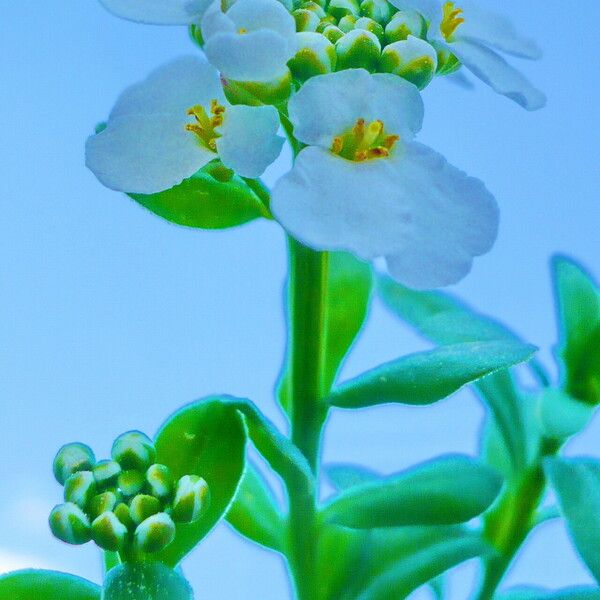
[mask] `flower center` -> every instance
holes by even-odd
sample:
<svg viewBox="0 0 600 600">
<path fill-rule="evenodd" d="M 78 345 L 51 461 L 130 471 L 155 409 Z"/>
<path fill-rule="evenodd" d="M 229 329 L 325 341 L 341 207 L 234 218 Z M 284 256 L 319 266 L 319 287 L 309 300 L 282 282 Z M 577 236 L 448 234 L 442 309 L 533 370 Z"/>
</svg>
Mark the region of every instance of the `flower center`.
<svg viewBox="0 0 600 600">
<path fill-rule="evenodd" d="M 392 149 L 399 139 L 399 135 L 390 135 L 385 132 L 384 123 L 380 120 L 375 120 L 370 123 L 366 123 L 365 119 L 359 118 L 353 128 L 341 135 L 334 138 L 332 143 L 331 150 L 334 154 L 346 159 L 358 162 L 374 159 L 388 157 Z"/>
<path fill-rule="evenodd" d="M 217 99 L 212 99 L 210 105 L 210 110 L 208 113 L 202 105 L 195 105 L 188 110 L 187 114 L 195 118 L 195 122 L 186 124 L 185 128 L 196 136 L 202 144 L 211 150 L 216 151 L 216 141 L 221 135 L 215 130 L 223 123 L 225 107 L 218 103 Z"/>
<path fill-rule="evenodd" d="M 443 9 L 443 18 L 440 27 L 441 32 L 446 40 L 450 40 L 460 25 L 465 22 L 463 16 L 463 9 L 456 7 L 455 3 L 449 1 L 444 4 Z"/>
</svg>

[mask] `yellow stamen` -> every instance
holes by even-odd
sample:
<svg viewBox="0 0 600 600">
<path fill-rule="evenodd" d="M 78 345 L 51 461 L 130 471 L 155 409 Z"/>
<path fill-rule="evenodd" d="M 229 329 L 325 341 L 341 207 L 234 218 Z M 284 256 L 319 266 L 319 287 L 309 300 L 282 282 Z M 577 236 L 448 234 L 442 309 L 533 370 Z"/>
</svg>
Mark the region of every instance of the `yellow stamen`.
<svg viewBox="0 0 600 600">
<path fill-rule="evenodd" d="M 464 10 L 460 8 L 456 8 L 455 3 L 449 1 L 444 4 L 443 9 L 443 18 L 440 26 L 440 30 L 446 40 L 450 40 L 460 25 L 466 21 L 462 16 Z"/>
<path fill-rule="evenodd" d="M 242 27 L 238 29 L 238 34 L 245 34 L 247 33 L 247 29 Z"/>
<path fill-rule="evenodd" d="M 186 124 L 185 129 L 195 135 L 199 140 L 202 145 L 211 150 L 216 150 L 216 139 L 221 136 L 215 129 L 223 124 L 225 107 L 219 104 L 217 100 L 213 99 L 210 103 L 210 115 L 202 105 L 195 105 L 188 110 L 187 114 L 194 117 L 197 122 Z"/>
<path fill-rule="evenodd" d="M 360 162 L 368 160 L 388 157 L 391 151 L 400 138 L 397 134 L 386 134 L 384 124 L 381 120 L 377 120 L 367 123 L 364 118 L 359 118 L 351 129 L 343 134 L 333 138 L 331 148 L 331 152 L 345 159 Z"/>
<path fill-rule="evenodd" d="M 343 148 L 344 142 L 342 137 L 338 136 L 334 138 L 332 143 L 331 150 L 334 154 L 340 154 Z"/>
</svg>

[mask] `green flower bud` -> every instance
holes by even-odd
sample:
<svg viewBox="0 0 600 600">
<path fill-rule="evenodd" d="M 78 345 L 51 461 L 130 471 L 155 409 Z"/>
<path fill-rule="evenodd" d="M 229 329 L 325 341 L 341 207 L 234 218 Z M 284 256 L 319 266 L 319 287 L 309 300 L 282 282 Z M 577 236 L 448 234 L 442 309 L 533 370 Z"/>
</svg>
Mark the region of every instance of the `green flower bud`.
<svg viewBox="0 0 600 600">
<path fill-rule="evenodd" d="M 356 21 L 355 26 L 356 29 L 361 29 L 369 31 L 377 36 L 378 40 L 382 43 L 384 42 L 384 29 L 379 23 L 372 19 L 368 17 L 362 17 Z"/>
<path fill-rule="evenodd" d="M 98 491 L 92 471 L 79 471 L 70 476 L 65 482 L 64 493 L 64 498 L 66 502 L 71 502 L 77 505 L 84 511 Z"/>
<path fill-rule="evenodd" d="M 438 60 L 437 74 L 442 76 L 451 74 L 459 70 L 462 65 L 457 56 L 436 41 L 431 42 L 437 53 L 437 62 Z"/>
<path fill-rule="evenodd" d="M 409 36 L 408 40 L 396 42 L 385 47 L 381 57 L 380 67 L 381 71 L 395 74 L 409 81 L 421 89 L 427 86 L 435 74 L 437 66 L 437 54 L 434 48 L 426 42 L 413 36 Z"/>
<path fill-rule="evenodd" d="M 376 35 L 368 31 L 360 29 L 356 29 L 344 35 L 336 43 L 336 52 L 338 59 L 337 66 L 337 70 L 352 68 L 364 68 L 371 72 L 376 71 L 379 63 L 381 52 L 381 45 Z"/>
<path fill-rule="evenodd" d="M 98 516 L 92 523 L 92 538 L 96 544 L 104 550 L 116 552 L 122 549 L 127 539 L 128 533 L 127 527 L 117 518 L 113 512 L 107 511 Z"/>
<path fill-rule="evenodd" d="M 91 519 L 94 519 L 103 513 L 114 509 L 118 501 L 117 496 L 113 491 L 107 491 L 93 497 L 89 503 L 88 512 Z"/>
<path fill-rule="evenodd" d="M 195 475 L 186 475 L 179 479 L 176 488 L 175 497 L 173 502 L 172 513 L 173 519 L 178 522 L 189 523 L 196 521 L 201 515 L 208 505 L 210 500 L 209 488 L 207 482 L 202 478 Z"/>
<path fill-rule="evenodd" d="M 316 30 L 319 33 L 323 33 L 326 28 L 331 25 L 337 25 L 337 20 L 331 15 L 326 15 L 326 16 L 322 18 Z"/>
<path fill-rule="evenodd" d="M 301 4 L 300 8 L 308 10 L 315 12 L 318 16 L 321 19 L 326 17 L 326 13 L 322 7 L 317 3 L 312 1 L 308 1 Z"/>
<path fill-rule="evenodd" d="M 424 20 L 420 14 L 415 11 L 400 11 L 396 13 L 385 27 L 386 41 L 389 43 L 406 40 L 410 34 L 420 38 L 424 37 L 426 25 Z"/>
<path fill-rule="evenodd" d="M 101 460 L 96 464 L 92 470 L 98 488 L 103 490 L 110 487 L 114 487 L 117 483 L 118 477 L 121 471 L 121 467 L 116 461 L 110 460 Z"/>
<path fill-rule="evenodd" d="M 387 0 L 364 0 L 360 5 L 361 15 L 371 18 L 380 24 L 385 27 L 392 17 L 394 13 L 394 10 Z"/>
<path fill-rule="evenodd" d="M 192 41 L 200 48 L 204 47 L 204 42 L 202 34 L 200 25 L 193 24 L 188 27 L 188 33 Z"/>
<path fill-rule="evenodd" d="M 167 498 L 172 494 L 174 485 L 172 474 L 167 466 L 160 464 L 154 464 L 146 471 L 146 482 L 151 494 L 158 498 Z"/>
<path fill-rule="evenodd" d="M 136 524 L 131 516 L 130 507 L 124 503 L 120 503 L 115 507 L 113 511 L 115 515 L 119 520 L 128 530 L 132 531 L 136 528 Z"/>
<path fill-rule="evenodd" d="M 153 442 L 144 433 L 137 431 L 130 431 L 121 435 L 114 441 L 111 452 L 112 457 L 122 468 L 127 470 L 136 469 L 144 471 L 155 461 L 156 451 Z"/>
<path fill-rule="evenodd" d="M 83 544 L 87 542 L 91 539 L 91 529 L 89 519 L 81 509 L 74 503 L 69 502 L 55 506 L 51 512 L 49 518 L 49 522 L 50 528 L 54 536 L 67 543 L 75 545 Z"/>
<path fill-rule="evenodd" d="M 118 485 L 121 492 L 126 496 L 133 496 L 141 492 L 145 484 L 145 475 L 139 471 L 135 470 L 127 470 L 121 472 L 118 477 Z"/>
<path fill-rule="evenodd" d="M 296 33 L 298 44 L 298 50 L 294 57 L 287 63 L 295 79 L 302 82 L 316 75 L 325 74 L 334 71 L 337 59 L 335 47 L 328 39 L 321 34 L 312 32 Z"/>
<path fill-rule="evenodd" d="M 93 451 L 86 445 L 79 443 L 70 443 L 61 447 L 55 457 L 53 463 L 53 470 L 56 480 L 62 485 L 74 473 L 79 471 L 90 470 L 94 466 L 95 458 Z"/>
<path fill-rule="evenodd" d="M 342 19 L 345 15 L 352 15 L 358 18 L 360 15 L 360 6 L 356 0 L 331 0 L 328 7 L 328 13 L 338 20 Z"/>
<path fill-rule="evenodd" d="M 345 33 L 352 31 L 355 27 L 356 21 L 357 21 L 357 17 L 353 15 L 346 15 L 340 19 L 338 24 L 338 28 Z"/>
<path fill-rule="evenodd" d="M 230 80 L 223 80 L 223 88 L 228 101 L 233 104 L 243 104 L 251 106 L 259 106 L 263 104 L 274 105 L 280 104 L 288 99 L 292 91 L 292 82 L 293 80 L 289 69 L 286 73 L 279 78 L 270 82 L 242 82 Z"/>
<path fill-rule="evenodd" d="M 137 549 L 143 552 L 150 553 L 157 552 L 163 549 L 173 541 L 176 532 L 175 525 L 170 516 L 163 512 L 151 516 L 138 525 L 134 534 L 134 544 Z"/>
<path fill-rule="evenodd" d="M 316 31 L 321 19 L 315 12 L 307 9 L 295 9 L 292 14 L 295 20 L 297 32 Z"/>
<path fill-rule="evenodd" d="M 143 494 L 139 494 L 134 497 L 131 502 L 129 507 L 132 520 L 137 524 L 139 524 L 149 517 L 161 511 L 161 504 L 159 500 L 153 496 Z"/>
<path fill-rule="evenodd" d="M 335 44 L 345 33 L 338 27 L 334 25 L 330 25 L 325 28 L 323 32 L 323 36 L 328 39 L 331 43 Z"/>
</svg>

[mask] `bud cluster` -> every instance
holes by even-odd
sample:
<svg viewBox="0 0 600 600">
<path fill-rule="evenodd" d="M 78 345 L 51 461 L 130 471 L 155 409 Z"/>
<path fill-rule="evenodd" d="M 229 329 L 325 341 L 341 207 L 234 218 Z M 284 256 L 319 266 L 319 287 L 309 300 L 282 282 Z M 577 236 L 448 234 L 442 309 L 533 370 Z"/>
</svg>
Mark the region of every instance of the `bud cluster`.
<svg viewBox="0 0 600 600">
<path fill-rule="evenodd" d="M 130 431 L 119 436 L 113 443 L 110 460 L 96 461 L 93 451 L 85 444 L 71 443 L 61 447 L 54 460 L 53 469 L 57 481 L 64 486 L 64 502 L 53 509 L 49 518 L 50 528 L 56 537 L 69 544 L 83 544 L 92 540 L 101 548 L 108 551 L 151 553 L 160 551 L 172 542 L 175 536 L 175 523 L 190 523 L 199 519 L 208 505 L 210 498 L 208 485 L 204 479 L 195 475 L 186 475 L 175 481 L 168 467 L 156 462 L 156 450 L 151 440 L 140 431 Z"/>
</svg>

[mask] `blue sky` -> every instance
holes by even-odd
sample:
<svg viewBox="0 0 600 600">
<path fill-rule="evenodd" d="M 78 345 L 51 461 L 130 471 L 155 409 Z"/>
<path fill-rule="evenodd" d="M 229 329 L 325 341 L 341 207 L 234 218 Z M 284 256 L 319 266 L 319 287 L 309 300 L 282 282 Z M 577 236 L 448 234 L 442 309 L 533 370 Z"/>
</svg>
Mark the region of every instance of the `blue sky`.
<svg viewBox="0 0 600 600">
<path fill-rule="evenodd" d="M 72 571 L 98 580 L 98 557 L 92 546 L 72 549 L 51 538 L 46 526 L 47 512 L 61 497 L 50 470 L 53 454 L 62 443 L 79 438 L 107 456 L 112 438 L 131 427 L 152 433 L 178 405 L 210 393 L 223 392 L 248 396 L 282 427 L 282 419 L 272 400 L 271 387 L 279 369 L 284 340 L 280 293 L 285 272 L 284 236 L 274 224 L 260 223 L 221 233 L 187 231 L 161 221 L 121 195 L 105 190 L 83 166 L 83 143 L 95 124 L 106 116 L 120 90 L 169 58 L 194 51 L 183 29 L 140 26 L 110 17 L 95 0 L 32 1 L 4 5 L 0 41 L 0 122 L 3 151 L 0 233 L 0 371 L 3 432 L 0 480 L 0 568 L 36 564 Z M 494 251 L 476 262 L 473 273 L 454 290 L 473 305 L 502 319 L 542 349 L 542 359 L 549 364 L 556 336 L 548 268 L 549 256 L 557 250 L 575 256 L 600 278 L 598 131 L 597 28 L 600 4 L 589 1 L 567 9 L 559 0 L 525 2 L 496 0 L 493 4 L 506 12 L 545 48 L 544 60 L 521 66 L 550 97 L 547 109 L 531 115 L 479 85 L 467 92 L 441 80 L 425 91 L 426 119 L 421 140 L 445 154 L 453 163 L 484 180 L 497 197 L 502 211 L 501 233 Z M 333 414 L 325 443 L 325 461 L 357 461 L 389 473 L 448 450 L 474 453 L 482 411 L 468 391 L 429 409 L 381 408 L 364 412 Z M 286 579 L 278 558 L 248 545 L 221 525 L 185 565 L 202 599 L 286 598 Z M 561 524 L 550 524 L 534 537 L 508 581 L 558 586 L 591 580 L 572 552 Z M 375 303 L 370 321 L 343 374 L 350 376 L 382 361 L 427 346 Z M 597 420 L 568 452 L 599 455 L 600 424 Z M 467 566 L 452 577 L 455 598 L 461 600 L 474 568 Z M 271 182 L 283 171 L 283 163 L 270 170 Z"/>
</svg>

